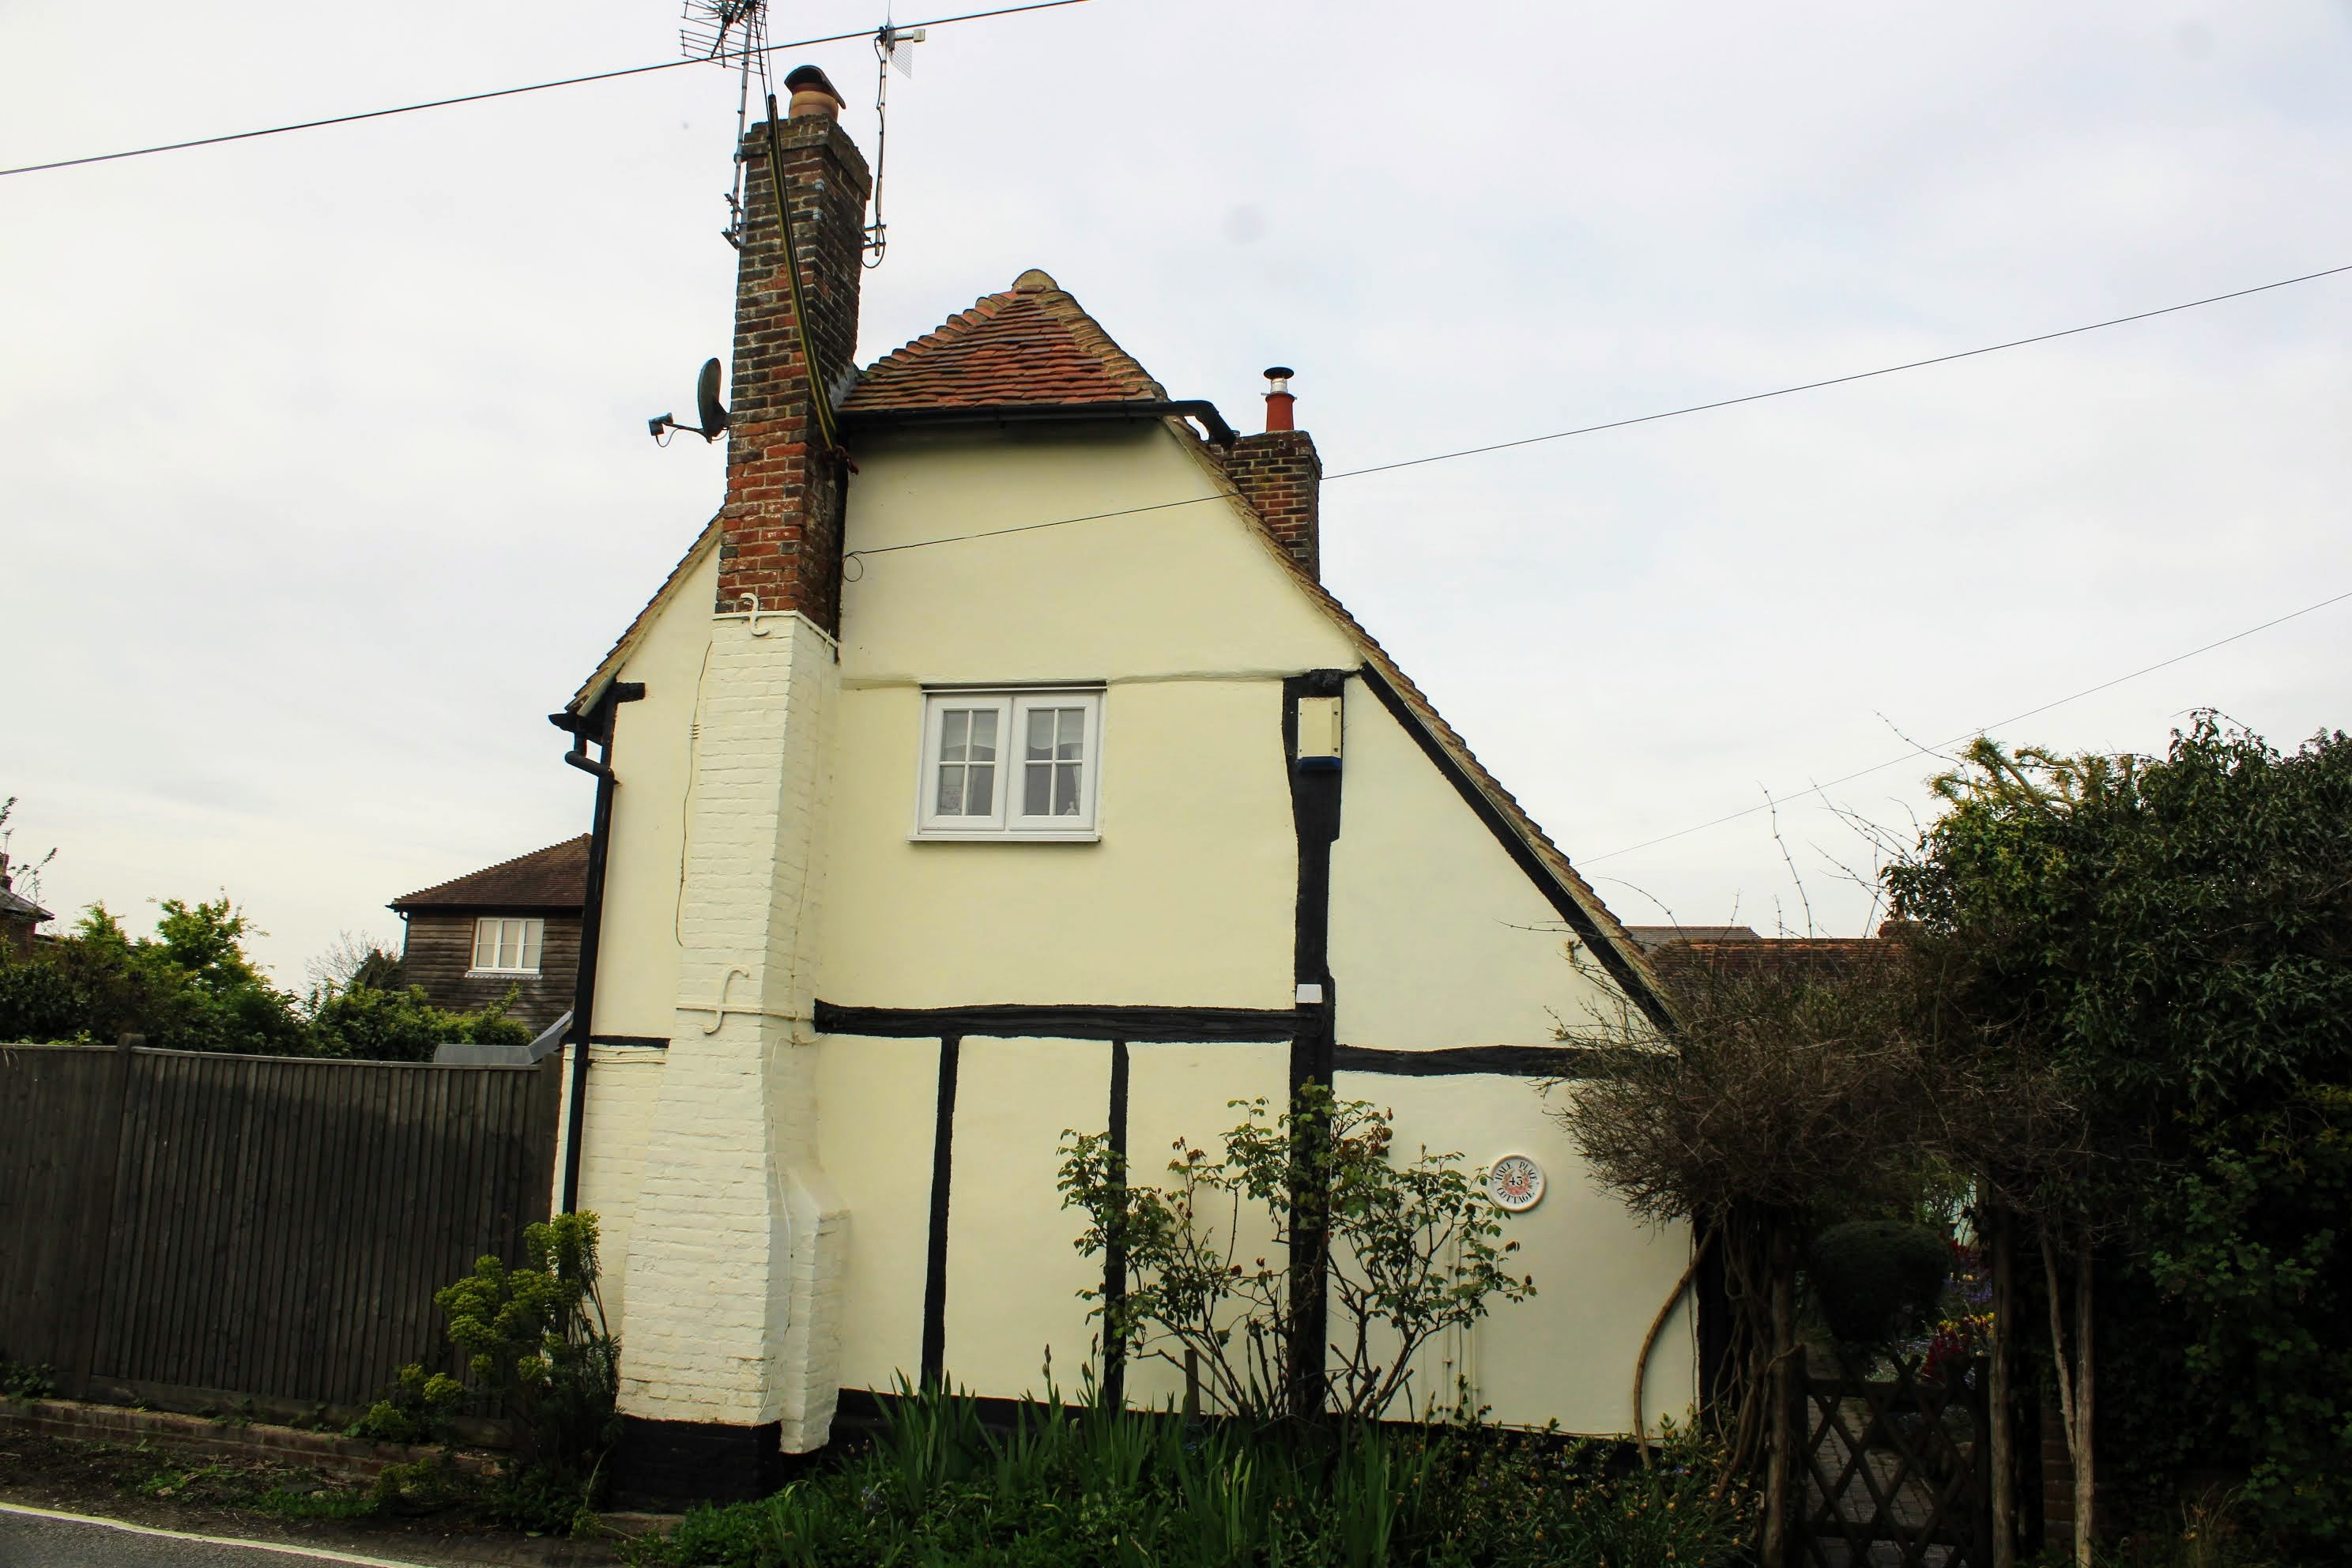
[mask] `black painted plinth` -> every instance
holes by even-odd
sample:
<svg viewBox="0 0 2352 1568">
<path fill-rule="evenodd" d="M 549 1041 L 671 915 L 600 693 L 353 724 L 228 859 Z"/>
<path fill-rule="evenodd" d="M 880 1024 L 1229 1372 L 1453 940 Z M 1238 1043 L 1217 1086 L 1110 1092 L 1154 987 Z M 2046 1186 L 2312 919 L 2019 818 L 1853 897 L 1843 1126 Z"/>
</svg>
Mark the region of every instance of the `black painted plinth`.
<svg viewBox="0 0 2352 1568">
<path fill-rule="evenodd" d="M 625 1500 L 659 1505 L 743 1501 L 765 1496 L 783 1484 L 784 1461 L 780 1447 L 780 1422 L 753 1426 L 652 1419 L 625 1415 L 614 1469 L 615 1492 Z"/>
</svg>

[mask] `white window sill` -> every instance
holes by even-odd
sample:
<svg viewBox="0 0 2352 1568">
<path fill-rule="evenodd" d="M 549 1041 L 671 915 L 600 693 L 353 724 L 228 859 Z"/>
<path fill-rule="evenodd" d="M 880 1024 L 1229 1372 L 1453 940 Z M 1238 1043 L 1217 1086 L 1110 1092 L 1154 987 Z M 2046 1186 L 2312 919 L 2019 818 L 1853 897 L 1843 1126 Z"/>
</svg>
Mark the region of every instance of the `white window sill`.
<svg viewBox="0 0 2352 1568">
<path fill-rule="evenodd" d="M 1097 831 L 969 830 L 927 829 L 909 833 L 908 842 L 1008 843 L 1038 844 L 1042 843 L 1088 844 L 1100 842 L 1101 835 Z"/>
<path fill-rule="evenodd" d="M 497 970 L 469 969 L 463 977 L 469 980 L 481 979 L 506 979 L 536 978 L 541 973 L 541 970 Z"/>
</svg>

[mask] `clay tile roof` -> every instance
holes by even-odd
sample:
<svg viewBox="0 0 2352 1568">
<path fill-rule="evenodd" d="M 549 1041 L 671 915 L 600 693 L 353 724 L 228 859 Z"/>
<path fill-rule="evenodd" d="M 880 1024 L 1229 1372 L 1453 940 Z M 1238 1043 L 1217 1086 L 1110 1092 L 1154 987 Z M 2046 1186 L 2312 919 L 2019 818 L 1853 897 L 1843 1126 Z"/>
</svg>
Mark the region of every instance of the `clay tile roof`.
<svg viewBox="0 0 2352 1568">
<path fill-rule="evenodd" d="M 976 407 L 1167 401 L 1166 391 L 1045 273 L 1034 268 L 1023 273 L 1009 290 L 984 296 L 930 332 L 886 356 L 867 370 L 841 406 L 845 415 Z"/>
<path fill-rule="evenodd" d="M 1669 942 L 1681 941 L 1702 942 L 1765 941 L 1753 928 L 1746 926 L 1698 926 L 1628 924 L 1624 929 L 1646 951 L 1654 950 Z"/>
<path fill-rule="evenodd" d="M 590 837 L 585 835 L 394 900 L 389 908 L 397 910 L 422 909 L 539 909 L 577 911 L 583 906 Z"/>
<path fill-rule="evenodd" d="M 45 921 L 53 918 L 49 911 L 5 887 L 0 887 L 0 916 L 36 921 Z"/>
<path fill-rule="evenodd" d="M 1721 980 L 1834 980 L 1895 955 L 1900 943 L 1885 935 L 1861 938 L 1796 938 L 1709 940 L 1676 939 L 1659 945 L 1647 954 L 1652 968 L 1671 988 L 1687 989 L 1700 985 L 1710 975 Z"/>
</svg>

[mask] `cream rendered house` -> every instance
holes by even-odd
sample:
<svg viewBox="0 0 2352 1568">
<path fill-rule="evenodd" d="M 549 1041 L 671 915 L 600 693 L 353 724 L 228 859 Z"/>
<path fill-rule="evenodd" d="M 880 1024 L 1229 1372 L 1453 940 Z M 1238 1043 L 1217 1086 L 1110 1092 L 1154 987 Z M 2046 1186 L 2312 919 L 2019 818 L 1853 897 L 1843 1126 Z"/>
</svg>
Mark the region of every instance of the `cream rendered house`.
<svg viewBox="0 0 2352 1568">
<path fill-rule="evenodd" d="M 1540 1294 L 1430 1350 L 1424 1389 L 1466 1380 L 1497 1421 L 1625 1433 L 1635 1353 L 1691 1258 L 1688 1235 L 1642 1227 L 1587 1180 L 1530 1080 L 1562 1068 L 1553 1023 L 1595 1005 L 1661 1005 L 1634 945 L 1558 851 L 1318 580 L 1315 454 L 1277 382 L 1266 433 L 1236 438 L 1207 405 L 1176 403 L 1045 273 L 1031 271 L 861 374 L 852 369 L 866 170 L 819 74 L 800 71 L 789 119 L 746 140 L 751 218 L 740 280 L 727 501 L 558 721 L 578 736 L 572 760 L 601 776 L 580 1013 L 592 1044 L 571 1066 L 561 1190 L 604 1218 L 609 1299 L 624 1343 L 625 1482 L 646 1492 L 726 1498 L 758 1488 L 778 1454 L 822 1447 L 838 1409 L 928 1374 L 997 1397 L 1040 1391 L 1046 1352 L 1066 1386 L 1096 1350 L 1084 1289 L 1118 1283 L 1071 1246 L 1080 1224 L 1055 1190 L 1064 1130 L 1122 1131 L 1140 1181 L 1154 1179 L 1172 1139 L 1214 1140 L 1237 1098 L 1283 1099 L 1307 1078 L 1393 1109 L 1402 1137 L 1483 1163 L 1519 1153 L 1547 1173 L 1542 1201 L 1507 1220 Z M 1650 1420 L 1687 1408 L 1696 1390 L 1697 1316 L 1685 1299 L 1669 1320 L 1648 1367 Z M 1126 1370 L 1127 1397 L 1157 1404 L 1177 1383 L 1148 1361 Z M 771 149 L 785 171 L 793 227 L 779 235 Z"/>
</svg>

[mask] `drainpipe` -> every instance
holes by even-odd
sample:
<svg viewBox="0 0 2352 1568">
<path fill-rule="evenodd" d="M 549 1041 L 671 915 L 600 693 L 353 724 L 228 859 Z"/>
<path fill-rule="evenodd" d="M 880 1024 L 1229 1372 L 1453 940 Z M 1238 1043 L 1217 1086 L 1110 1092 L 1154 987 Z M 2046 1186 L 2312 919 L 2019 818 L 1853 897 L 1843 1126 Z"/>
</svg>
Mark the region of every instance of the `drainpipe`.
<svg viewBox="0 0 2352 1568">
<path fill-rule="evenodd" d="M 602 911 L 616 779 L 611 768 L 616 705 L 643 699 L 646 688 L 642 682 L 623 682 L 613 685 L 585 716 L 566 712 L 550 715 L 550 722 L 573 734 L 573 744 L 563 762 L 597 778 L 583 902 L 571 1041 L 573 1047 L 566 1132 L 566 1152 L 559 1213 L 576 1211 L 582 1155 L 586 1083 L 593 1027 L 593 1008 L 601 942 Z M 603 754 L 600 760 L 586 755 L 592 733 Z"/>
</svg>

